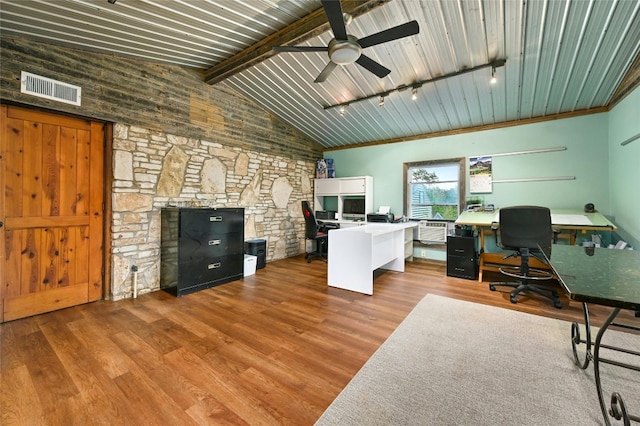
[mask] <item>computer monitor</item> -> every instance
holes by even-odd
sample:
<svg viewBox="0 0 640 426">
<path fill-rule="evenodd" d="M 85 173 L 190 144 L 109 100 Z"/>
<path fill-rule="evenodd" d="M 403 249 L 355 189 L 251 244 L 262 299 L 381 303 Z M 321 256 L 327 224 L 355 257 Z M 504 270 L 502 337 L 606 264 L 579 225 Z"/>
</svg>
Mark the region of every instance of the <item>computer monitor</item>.
<svg viewBox="0 0 640 426">
<path fill-rule="evenodd" d="M 349 220 L 356 220 L 365 218 L 365 198 L 345 198 L 343 204 L 343 218 Z"/>
</svg>

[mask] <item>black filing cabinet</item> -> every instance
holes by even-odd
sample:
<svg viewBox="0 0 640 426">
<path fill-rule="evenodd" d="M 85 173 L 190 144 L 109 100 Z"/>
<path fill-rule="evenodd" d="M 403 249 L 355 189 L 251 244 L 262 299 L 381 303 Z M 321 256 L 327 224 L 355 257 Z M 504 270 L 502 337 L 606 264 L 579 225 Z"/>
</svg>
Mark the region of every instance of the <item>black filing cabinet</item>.
<svg viewBox="0 0 640 426">
<path fill-rule="evenodd" d="M 182 296 L 200 290 L 243 278 L 244 258 L 244 208 L 162 208 L 161 227 L 161 288 L 178 296 Z"/>
<path fill-rule="evenodd" d="M 477 279 L 477 265 L 475 245 L 475 237 L 447 236 L 447 275 L 450 276 L 468 279 Z"/>
</svg>

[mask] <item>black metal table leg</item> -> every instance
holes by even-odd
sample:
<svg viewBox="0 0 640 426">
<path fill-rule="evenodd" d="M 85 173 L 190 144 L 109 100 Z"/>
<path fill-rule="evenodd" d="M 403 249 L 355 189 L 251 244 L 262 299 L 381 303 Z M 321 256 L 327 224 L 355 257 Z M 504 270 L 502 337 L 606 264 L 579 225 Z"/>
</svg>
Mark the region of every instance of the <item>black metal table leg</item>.
<svg viewBox="0 0 640 426">
<path fill-rule="evenodd" d="M 607 426 L 611 425 L 610 416 L 618 420 L 622 420 L 625 426 L 629 426 L 631 421 L 640 422 L 640 417 L 632 415 L 628 413 L 623 400 L 619 393 L 614 392 L 611 397 L 611 406 L 609 410 L 607 409 L 602 390 L 600 374 L 600 363 L 604 363 L 634 370 L 640 372 L 640 367 L 600 357 L 600 347 L 638 356 L 640 356 L 640 352 L 629 350 L 608 345 L 602 345 L 601 342 L 604 334 L 610 325 L 627 328 L 640 331 L 639 327 L 615 323 L 613 322 L 620 311 L 620 308 L 614 308 L 603 325 L 598 332 L 595 340 L 593 360 L 594 362 L 594 372 L 597 392 L 602 413 Z"/>
<path fill-rule="evenodd" d="M 580 326 L 576 320 L 572 324 L 572 333 L 571 337 L 574 359 L 574 363 L 584 370 L 588 367 L 589 363 L 593 358 L 591 350 L 592 343 L 590 322 L 587 304 L 582 302 L 584 316 L 585 332 L 586 336 L 585 339 L 581 339 L 580 334 Z M 586 344 L 584 361 L 580 361 L 577 348 L 581 344 Z"/>
</svg>

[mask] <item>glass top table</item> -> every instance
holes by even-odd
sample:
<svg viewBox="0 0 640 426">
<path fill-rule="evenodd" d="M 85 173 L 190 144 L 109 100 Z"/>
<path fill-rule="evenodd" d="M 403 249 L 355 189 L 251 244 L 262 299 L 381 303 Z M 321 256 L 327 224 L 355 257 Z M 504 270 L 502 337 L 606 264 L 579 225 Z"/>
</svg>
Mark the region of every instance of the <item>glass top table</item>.
<svg viewBox="0 0 640 426">
<path fill-rule="evenodd" d="M 640 310 L 640 251 L 621 250 L 593 247 L 585 247 L 558 245 L 553 245 L 549 261 L 561 284 L 568 293 L 570 298 L 577 301 L 633 310 Z"/>
<path fill-rule="evenodd" d="M 584 370 L 588 367 L 589 361 L 593 359 L 596 389 L 605 424 L 611 426 L 611 418 L 622 420 L 626 426 L 631 421 L 640 422 L 640 417 L 629 413 L 621 395 L 616 392 L 612 393 L 609 407 L 607 407 L 602 389 L 599 364 L 604 363 L 640 372 L 640 365 L 619 362 L 601 355 L 601 349 L 622 352 L 640 357 L 640 351 L 636 348 L 623 348 L 601 344 L 603 336 L 610 326 L 640 331 L 640 327 L 635 323 L 626 323 L 614 322 L 621 309 L 640 311 L 640 252 L 636 251 L 591 247 L 552 245 L 551 257 L 547 259 L 561 284 L 568 293 L 570 298 L 582 303 L 584 315 L 586 337 L 580 338 L 580 327 L 575 321 L 572 325 L 571 338 L 575 364 Z M 591 338 L 591 329 L 587 303 L 613 307 L 612 311 L 598 332 L 594 343 Z M 580 359 L 578 348 L 582 344 L 586 345 L 584 359 Z"/>
</svg>

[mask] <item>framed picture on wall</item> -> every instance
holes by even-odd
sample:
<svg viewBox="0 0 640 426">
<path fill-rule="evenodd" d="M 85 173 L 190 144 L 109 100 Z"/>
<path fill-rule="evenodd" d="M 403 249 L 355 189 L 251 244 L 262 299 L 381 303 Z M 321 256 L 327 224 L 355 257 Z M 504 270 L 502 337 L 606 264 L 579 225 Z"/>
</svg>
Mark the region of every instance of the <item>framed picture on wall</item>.
<svg viewBox="0 0 640 426">
<path fill-rule="evenodd" d="M 482 157 L 469 157 L 470 183 L 470 193 L 488 193 L 492 192 L 492 156 L 484 156 Z"/>
</svg>

